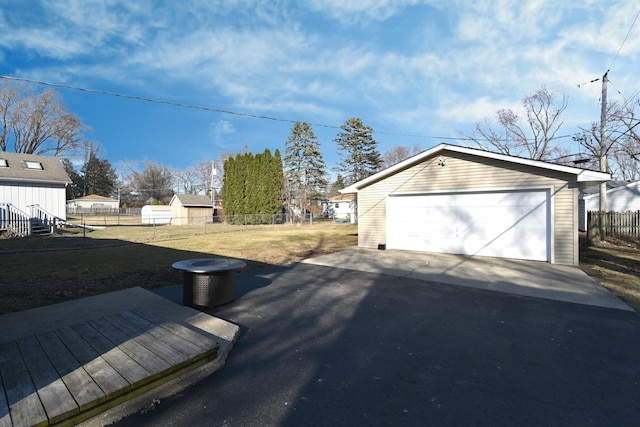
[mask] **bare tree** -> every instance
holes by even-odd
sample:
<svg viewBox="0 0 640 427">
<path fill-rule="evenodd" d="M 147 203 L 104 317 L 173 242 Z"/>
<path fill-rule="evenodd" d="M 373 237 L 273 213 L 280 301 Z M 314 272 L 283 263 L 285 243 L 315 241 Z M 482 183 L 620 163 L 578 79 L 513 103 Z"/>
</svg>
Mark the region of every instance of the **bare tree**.
<svg viewBox="0 0 640 427">
<path fill-rule="evenodd" d="M 7 80 L 0 80 L 0 87 L 0 150 L 6 151 L 12 146 L 13 150 L 18 153 L 39 154 L 50 153 L 56 155 L 78 149 L 84 139 L 84 135 L 89 129 L 83 125 L 78 117 L 68 111 L 59 94 L 50 89 L 40 93 L 25 85 L 12 83 Z"/>
<path fill-rule="evenodd" d="M 640 120 L 634 110 L 640 105 L 640 101 L 633 102 L 625 100 L 609 104 L 606 111 L 607 137 L 607 146 L 602 151 L 600 129 L 601 124 L 597 122 L 592 122 L 589 128 L 580 128 L 582 133 L 574 137 L 587 151 L 587 156 L 591 161 L 587 164 L 592 167 L 599 167 L 602 153 L 606 155 L 607 161 L 607 170 L 622 180 L 634 180 L 639 177 L 640 155 L 640 132 L 639 128 Z"/>
<path fill-rule="evenodd" d="M 163 166 L 151 161 L 145 161 L 145 166 L 143 170 L 139 172 L 134 170 L 132 180 L 134 187 L 139 194 L 143 196 L 145 200 L 150 198 L 167 202 L 169 198 L 173 195 L 174 174 L 171 168 Z"/>
<path fill-rule="evenodd" d="M 410 147 L 402 145 L 398 145 L 389 150 L 385 151 L 382 157 L 382 167 L 387 168 L 396 164 L 421 152 L 421 148 L 419 144 L 414 144 L 414 146 L 410 148 Z"/>
<path fill-rule="evenodd" d="M 546 87 L 542 87 L 533 93 L 525 96 L 522 102 L 524 110 L 524 117 L 520 117 L 517 112 L 510 109 L 502 109 L 496 112 L 497 124 L 487 120 L 476 125 L 476 134 L 470 138 L 483 149 L 494 149 L 503 154 L 526 157 L 536 160 L 550 160 L 567 155 L 565 150 L 554 142 L 555 136 L 563 123 L 561 116 L 568 104 L 567 97 L 563 94 L 561 98 L 557 101 L 555 94 Z"/>
</svg>

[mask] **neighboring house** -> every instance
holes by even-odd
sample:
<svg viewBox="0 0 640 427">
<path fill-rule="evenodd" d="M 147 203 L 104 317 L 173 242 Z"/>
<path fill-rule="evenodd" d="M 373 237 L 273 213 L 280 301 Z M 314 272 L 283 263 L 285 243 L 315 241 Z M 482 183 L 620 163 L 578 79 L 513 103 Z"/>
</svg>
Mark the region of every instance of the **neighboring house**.
<svg viewBox="0 0 640 427">
<path fill-rule="evenodd" d="M 211 223 L 213 220 L 213 205 L 210 198 L 204 195 L 182 194 L 175 194 L 172 198 L 169 204 L 172 210 L 172 224 L 179 225 L 187 225 Z"/>
<path fill-rule="evenodd" d="M 324 213 L 324 209 L 322 205 L 320 204 L 316 204 L 318 205 L 307 205 L 305 208 L 305 214 L 309 214 L 314 218 L 318 218 L 322 217 Z"/>
<path fill-rule="evenodd" d="M 119 201 L 116 199 L 92 194 L 90 195 L 71 200 L 67 202 L 67 208 L 72 211 L 79 213 L 83 211 L 89 211 L 93 212 L 100 211 L 115 211 L 119 209 Z"/>
<path fill-rule="evenodd" d="M 348 194 L 341 194 L 330 198 L 328 208 L 329 216 L 333 218 L 336 221 L 341 221 L 345 222 L 356 223 L 357 216 L 356 213 L 356 196 L 353 192 Z"/>
<path fill-rule="evenodd" d="M 144 205 L 141 210 L 141 220 L 142 224 L 151 224 L 155 225 L 166 224 L 172 224 L 172 211 L 171 206 L 163 205 Z"/>
<path fill-rule="evenodd" d="M 607 182 L 607 193 L 606 197 L 607 205 L 607 211 L 622 212 L 640 210 L 640 181 L 631 182 L 617 181 Z M 600 201 L 599 186 L 595 186 L 582 191 L 579 203 L 579 228 L 582 232 L 587 230 L 587 211 L 600 211 Z"/>
<path fill-rule="evenodd" d="M 15 231 L 12 226 L 24 221 L 44 223 L 48 226 L 54 226 L 57 222 L 66 221 L 65 201 L 66 197 L 66 186 L 72 182 L 57 157 L 5 152 L 0 150 L 0 229 L 11 229 L 20 235 L 30 234 L 30 230 Z"/>
<path fill-rule="evenodd" d="M 611 179 L 609 174 L 446 144 L 441 144 L 341 190 L 342 194 L 357 193 L 358 209 L 358 238 L 360 247 L 396 249 L 534 260 L 570 265 L 579 265 L 578 224 L 578 191 Z"/>
</svg>

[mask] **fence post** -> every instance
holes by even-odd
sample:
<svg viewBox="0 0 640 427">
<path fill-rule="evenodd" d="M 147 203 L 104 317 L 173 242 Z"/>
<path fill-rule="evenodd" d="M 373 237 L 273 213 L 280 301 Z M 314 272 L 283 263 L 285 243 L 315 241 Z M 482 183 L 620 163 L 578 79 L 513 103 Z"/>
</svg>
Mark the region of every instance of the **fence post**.
<svg viewBox="0 0 640 427">
<path fill-rule="evenodd" d="M 600 240 L 600 229 L 601 231 L 600 222 L 600 212 L 588 211 L 587 214 L 587 241 L 590 245 Z"/>
</svg>

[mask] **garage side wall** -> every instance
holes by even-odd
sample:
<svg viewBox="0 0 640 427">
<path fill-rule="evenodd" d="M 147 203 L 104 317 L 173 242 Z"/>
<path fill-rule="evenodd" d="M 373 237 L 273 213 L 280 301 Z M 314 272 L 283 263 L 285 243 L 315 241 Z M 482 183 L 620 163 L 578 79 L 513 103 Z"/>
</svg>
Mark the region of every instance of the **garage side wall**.
<svg viewBox="0 0 640 427">
<path fill-rule="evenodd" d="M 577 208 L 577 192 L 571 175 L 553 171 L 457 153 L 444 152 L 359 190 L 358 199 L 359 247 L 378 248 L 378 244 L 386 244 L 386 199 L 389 194 L 399 193 L 452 191 L 548 187 L 553 188 L 552 203 L 553 263 L 572 265 L 578 265 Z"/>
</svg>

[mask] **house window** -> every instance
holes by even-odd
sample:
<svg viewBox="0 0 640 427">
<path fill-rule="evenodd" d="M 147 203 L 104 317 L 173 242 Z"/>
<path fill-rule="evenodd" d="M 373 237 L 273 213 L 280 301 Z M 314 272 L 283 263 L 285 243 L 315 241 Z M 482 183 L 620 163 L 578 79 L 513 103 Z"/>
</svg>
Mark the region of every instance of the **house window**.
<svg viewBox="0 0 640 427">
<path fill-rule="evenodd" d="M 0 167 L 8 167 L 8 163 L 6 159 L 4 159 L 0 158 Z"/>
<path fill-rule="evenodd" d="M 42 164 L 40 162 L 30 161 L 24 161 L 24 166 L 27 170 L 28 169 L 42 170 L 43 168 Z"/>
<path fill-rule="evenodd" d="M 334 205 L 335 209 L 337 209 L 339 208 L 339 203 L 335 203 L 335 207 Z"/>
</svg>

